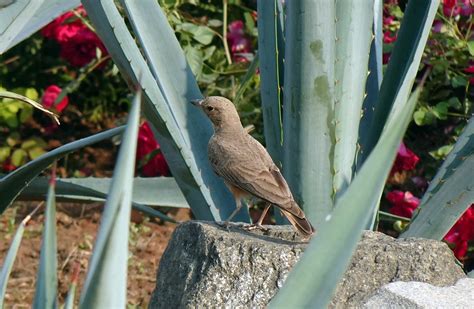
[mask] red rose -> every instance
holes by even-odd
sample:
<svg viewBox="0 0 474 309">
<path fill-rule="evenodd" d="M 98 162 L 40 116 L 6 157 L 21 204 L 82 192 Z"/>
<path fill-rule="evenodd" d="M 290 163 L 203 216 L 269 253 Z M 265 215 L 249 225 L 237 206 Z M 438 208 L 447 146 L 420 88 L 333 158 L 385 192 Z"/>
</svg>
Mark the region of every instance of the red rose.
<svg viewBox="0 0 474 309">
<path fill-rule="evenodd" d="M 83 23 L 81 19 L 76 16 L 73 12 L 66 12 L 66 13 L 53 20 L 53 21 L 43 28 L 40 33 L 46 38 L 53 39 L 61 43 L 65 42 L 72 38 L 79 30 L 86 27 Z M 76 8 L 74 11 L 84 17 L 87 16 L 86 12 L 81 5 L 80 7 Z"/>
<path fill-rule="evenodd" d="M 474 74 L 474 65 L 471 65 L 467 68 L 463 70 L 467 73 L 469 73 Z"/>
<path fill-rule="evenodd" d="M 404 217 L 411 218 L 415 209 L 419 206 L 420 200 L 416 197 L 409 191 L 403 192 L 398 190 L 394 190 L 386 195 L 387 200 L 394 206 L 390 209 L 390 213 L 395 215 Z"/>
<path fill-rule="evenodd" d="M 97 56 L 97 48 L 99 48 L 103 55 L 107 53 L 105 47 L 96 34 L 85 25 L 80 18 L 78 18 L 74 12 L 67 12 L 56 19 L 41 30 L 41 34 L 47 38 L 54 39 L 61 45 L 60 56 L 69 62 L 74 66 L 81 67 L 91 62 Z M 87 15 L 85 11 L 81 6 L 74 11 L 84 17 Z"/>
<path fill-rule="evenodd" d="M 62 112 L 67 106 L 69 102 L 69 100 L 67 96 L 66 96 L 59 102 L 56 105 L 54 104 L 60 93 L 61 93 L 62 89 L 56 85 L 49 85 L 45 90 L 41 101 L 43 106 L 50 108 L 54 107 L 58 112 Z"/>
<path fill-rule="evenodd" d="M 148 122 L 144 122 L 139 128 L 137 148 L 137 162 L 143 160 L 146 156 L 160 147 L 156 140 L 150 127 Z M 163 176 L 169 175 L 169 169 L 164 157 L 160 151 L 154 157 L 149 159 L 145 166 L 143 166 L 142 171 L 142 175 L 146 177 Z"/>
<path fill-rule="evenodd" d="M 395 172 L 399 172 L 403 170 L 407 171 L 412 170 L 415 168 L 420 158 L 404 145 L 403 141 L 400 145 L 394 164 L 391 171 L 391 174 L 394 174 Z"/>
<path fill-rule="evenodd" d="M 462 260 L 466 254 L 468 249 L 468 242 L 474 239 L 474 203 L 466 211 L 446 235 L 444 238 L 444 240 L 454 245 L 454 254 L 458 259 Z"/>
<path fill-rule="evenodd" d="M 99 48 L 103 54 L 107 53 L 105 47 L 95 33 L 87 28 L 83 28 L 78 31 L 72 38 L 65 42 L 61 44 L 60 56 L 75 66 L 81 67 L 91 62 L 95 58 L 97 53 L 96 49 Z"/>
</svg>

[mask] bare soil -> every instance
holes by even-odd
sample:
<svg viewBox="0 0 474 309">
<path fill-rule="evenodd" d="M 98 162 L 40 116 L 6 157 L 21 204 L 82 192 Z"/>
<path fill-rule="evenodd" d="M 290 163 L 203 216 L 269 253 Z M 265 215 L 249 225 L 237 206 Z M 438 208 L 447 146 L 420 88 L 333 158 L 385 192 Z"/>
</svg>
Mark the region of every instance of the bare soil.
<svg viewBox="0 0 474 309">
<path fill-rule="evenodd" d="M 68 291 L 73 270 L 79 264 L 80 270 L 76 299 L 77 304 L 88 266 L 100 221 L 100 216 L 103 208 L 103 204 L 73 204 L 59 203 L 57 207 L 58 265 L 58 292 L 59 304 L 63 304 Z M 157 268 L 163 252 L 176 225 L 162 222 L 144 217 L 139 213 L 133 212 L 130 228 L 129 252 L 128 287 L 127 298 L 130 308 L 146 308 L 155 285 Z M 5 308 L 30 308 L 33 301 L 38 264 L 43 224 L 43 215 L 40 211 L 29 221 L 8 283 L 5 300 Z M 7 210 L 0 218 L 0 266 L 3 261 L 19 223 L 37 204 L 33 203 L 17 203 Z M 178 220 L 190 220 L 190 212 L 186 208 L 167 213 Z"/>
</svg>

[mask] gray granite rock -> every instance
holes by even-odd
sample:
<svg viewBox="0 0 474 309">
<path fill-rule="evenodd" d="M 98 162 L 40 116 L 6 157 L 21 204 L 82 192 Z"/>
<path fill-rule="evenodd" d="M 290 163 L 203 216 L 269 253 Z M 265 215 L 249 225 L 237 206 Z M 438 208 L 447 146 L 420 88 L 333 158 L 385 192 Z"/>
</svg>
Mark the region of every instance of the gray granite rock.
<svg viewBox="0 0 474 309">
<path fill-rule="evenodd" d="M 232 225 L 228 231 L 212 223 L 206 222 L 192 221 L 181 224 L 175 231 L 161 259 L 157 277 L 157 284 L 150 301 L 149 308 L 243 307 L 261 308 L 265 307 L 284 282 L 288 273 L 303 252 L 307 244 L 288 226 L 271 226 L 268 232 L 258 231 L 247 232 L 237 225 Z M 463 271 L 456 263 L 451 251 L 445 244 L 437 241 L 418 239 L 398 240 L 380 233 L 367 231 L 364 235 L 344 277 L 337 289 L 330 307 L 360 306 L 379 288 L 385 284 L 394 281 L 421 281 L 440 286 L 453 284 L 459 279 L 465 277 Z"/>
<path fill-rule="evenodd" d="M 393 282 L 386 285 L 381 288 L 364 304 L 363 308 L 368 309 L 414 308 L 474 308 L 474 279 L 465 278 L 459 280 L 454 286 L 442 287 L 437 287 L 427 283 L 417 282 Z"/>
</svg>

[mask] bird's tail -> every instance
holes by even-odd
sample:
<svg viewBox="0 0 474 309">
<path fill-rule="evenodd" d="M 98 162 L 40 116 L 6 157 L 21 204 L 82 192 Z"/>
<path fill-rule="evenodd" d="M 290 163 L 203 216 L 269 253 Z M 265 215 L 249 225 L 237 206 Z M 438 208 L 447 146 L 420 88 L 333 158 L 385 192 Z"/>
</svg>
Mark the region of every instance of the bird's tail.
<svg viewBox="0 0 474 309">
<path fill-rule="evenodd" d="M 289 221 L 296 229 L 299 232 L 305 237 L 311 236 L 315 233 L 315 229 L 314 228 L 309 221 L 305 216 L 303 212 L 301 211 L 302 216 L 298 216 L 287 211 L 281 208 L 280 209 L 281 211 Z"/>
</svg>

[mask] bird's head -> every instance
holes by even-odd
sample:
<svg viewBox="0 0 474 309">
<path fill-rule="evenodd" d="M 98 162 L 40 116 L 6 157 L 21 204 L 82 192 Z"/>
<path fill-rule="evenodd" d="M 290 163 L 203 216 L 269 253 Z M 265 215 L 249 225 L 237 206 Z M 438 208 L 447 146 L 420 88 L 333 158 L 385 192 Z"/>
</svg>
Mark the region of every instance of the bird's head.
<svg viewBox="0 0 474 309">
<path fill-rule="evenodd" d="M 217 96 L 211 96 L 203 99 L 190 101 L 191 103 L 201 108 L 211 121 L 213 125 L 215 130 L 232 129 L 236 127 L 242 128 L 239 116 L 235 107 L 233 103 L 229 100 L 223 97 Z"/>
</svg>

